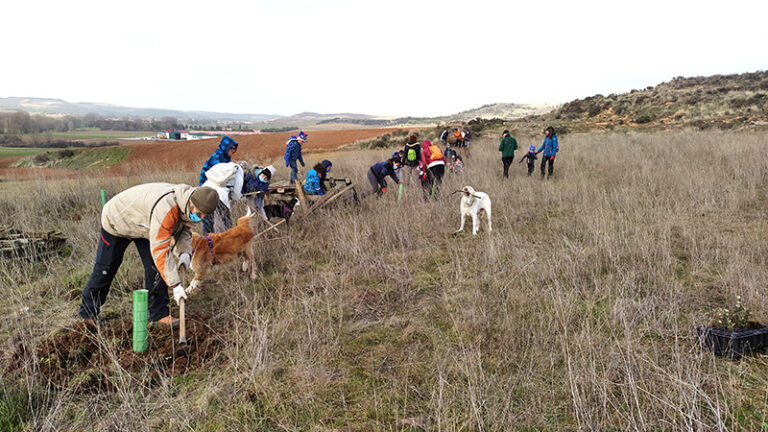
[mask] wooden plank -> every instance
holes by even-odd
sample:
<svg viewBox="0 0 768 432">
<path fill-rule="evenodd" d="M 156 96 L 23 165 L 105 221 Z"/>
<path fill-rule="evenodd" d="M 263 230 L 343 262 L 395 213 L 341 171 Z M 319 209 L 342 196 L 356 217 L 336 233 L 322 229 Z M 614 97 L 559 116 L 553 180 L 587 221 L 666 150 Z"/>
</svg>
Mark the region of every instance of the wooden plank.
<svg viewBox="0 0 768 432">
<path fill-rule="evenodd" d="M 318 208 L 323 207 L 329 204 L 348 191 L 354 187 L 354 185 L 349 185 L 342 189 L 325 202 L 323 202 L 321 206 L 313 206 L 307 213 L 302 215 L 302 219 L 310 214 L 310 213 Z"/>
<path fill-rule="evenodd" d="M 301 210 L 301 214 L 303 215 L 307 214 L 307 213 L 309 209 L 308 209 L 303 189 L 299 181 L 300 180 L 295 180 L 295 184 L 297 193 L 299 198 Z"/>
</svg>

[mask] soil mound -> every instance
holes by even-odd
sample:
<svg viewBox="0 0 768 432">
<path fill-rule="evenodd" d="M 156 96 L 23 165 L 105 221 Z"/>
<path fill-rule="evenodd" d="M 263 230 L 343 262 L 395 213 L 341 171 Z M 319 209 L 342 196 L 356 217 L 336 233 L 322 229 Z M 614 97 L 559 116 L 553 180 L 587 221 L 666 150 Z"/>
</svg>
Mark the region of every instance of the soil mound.
<svg viewBox="0 0 768 432">
<path fill-rule="evenodd" d="M 129 373 L 140 380 L 147 379 L 152 383 L 157 383 L 162 378 L 183 375 L 190 369 L 194 369 L 223 360 L 219 354 L 222 343 L 222 333 L 208 325 L 211 316 L 194 314 L 186 319 L 187 344 L 178 344 L 178 329 L 172 329 L 168 326 L 149 324 L 148 349 L 141 355 L 132 351 L 132 322 L 131 318 L 100 321 L 97 326 L 79 322 L 68 328 L 62 329 L 40 343 L 35 351 L 31 351 L 24 342 L 18 345 L 16 352 L 10 356 L 8 371 L 30 373 L 44 377 L 58 387 L 70 386 L 80 391 L 114 390 L 114 382 L 118 382 L 120 374 Z"/>
</svg>

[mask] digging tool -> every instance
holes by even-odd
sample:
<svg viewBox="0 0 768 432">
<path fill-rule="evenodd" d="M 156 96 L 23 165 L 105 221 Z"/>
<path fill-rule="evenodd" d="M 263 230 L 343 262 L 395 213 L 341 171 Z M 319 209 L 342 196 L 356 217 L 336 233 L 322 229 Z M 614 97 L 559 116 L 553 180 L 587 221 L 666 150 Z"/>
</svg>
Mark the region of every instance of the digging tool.
<svg viewBox="0 0 768 432">
<path fill-rule="evenodd" d="M 179 329 L 179 344 L 186 344 L 187 342 L 186 336 L 185 317 L 185 299 L 181 298 L 179 301 L 180 326 Z M 182 265 L 179 270 L 180 271 L 181 283 L 184 288 L 185 285 L 186 266 Z"/>
</svg>

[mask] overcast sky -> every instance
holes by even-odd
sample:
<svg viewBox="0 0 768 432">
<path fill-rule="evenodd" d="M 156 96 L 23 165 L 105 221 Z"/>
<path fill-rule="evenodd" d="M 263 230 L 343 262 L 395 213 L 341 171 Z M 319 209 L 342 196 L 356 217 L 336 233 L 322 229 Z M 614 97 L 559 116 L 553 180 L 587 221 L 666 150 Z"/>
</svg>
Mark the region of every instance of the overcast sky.
<svg viewBox="0 0 768 432">
<path fill-rule="evenodd" d="M 561 1 L 409 0 L 143 1 L 43 1 L 8 1 L 2 6 L 0 97 L 17 96 L 60 98 L 70 102 L 97 102 L 128 106 L 244 113 L 293 114 L 304 111 L 426 116 L 449 114 L 494 102 L 559 103 L 600 93 L 606 95 L 657 84 L 675 77 L 748 72 L 768 69 L 768 1 Z"/>
</svg>

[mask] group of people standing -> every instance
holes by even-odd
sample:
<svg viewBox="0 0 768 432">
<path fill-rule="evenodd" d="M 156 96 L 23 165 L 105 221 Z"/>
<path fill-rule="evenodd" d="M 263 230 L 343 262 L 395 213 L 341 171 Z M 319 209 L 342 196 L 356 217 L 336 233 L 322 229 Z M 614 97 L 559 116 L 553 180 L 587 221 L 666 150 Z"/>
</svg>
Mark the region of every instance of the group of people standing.
<svg viewBox="0 0 768 432">
<path fill-rule="evenodd" d="M 541 173 L 541 179 L 545 178 L 545 170 L 548 180 L 553 174 L 555 157 L 559 149 L 557 136 L 553 127 L 549 126 L 544 131 L 545 138 L 538 151 L 535 146 L 530 146 L 526 154 L 520 159 L 519 164 L 526 160 L 528 172 L 528 176 L 531 176 L 535 168 L 535 163 L 538 154 L 543 153 L 540 167 Z M 502 152 L 503 175 L 504 179 L 509 177 L 508 171 L 510 166 L 514 160 L 514 151 L 518 149 L 518 144 L 516 139 L 510 135 L 509 130 L 504 130 L 502 136 L 498 150 Z"/>
</svg>

